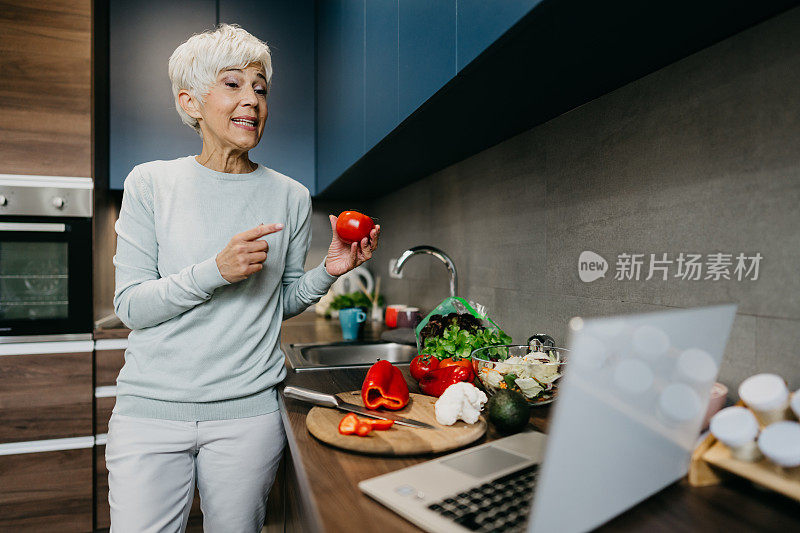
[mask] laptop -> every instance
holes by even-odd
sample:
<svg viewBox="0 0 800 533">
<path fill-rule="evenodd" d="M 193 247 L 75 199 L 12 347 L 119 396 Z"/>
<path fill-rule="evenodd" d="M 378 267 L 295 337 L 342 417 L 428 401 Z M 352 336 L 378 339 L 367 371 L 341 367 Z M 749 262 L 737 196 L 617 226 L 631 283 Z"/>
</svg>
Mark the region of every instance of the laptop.
<svg viewBox="0 0 800 533">
<path fill-rule="evenodd" d="M 569 323 L 569 357 L 550 420 L 549 435 L 530 430 L 360 482 L 359 489 L 428 532 L 501 531 L 525 531 L 539 533 L 590 531 L 684 476 L 699 432 L 736 312 L 735 304 L 710 307 L 591 319 L 572 318 Z"/>
</svg>

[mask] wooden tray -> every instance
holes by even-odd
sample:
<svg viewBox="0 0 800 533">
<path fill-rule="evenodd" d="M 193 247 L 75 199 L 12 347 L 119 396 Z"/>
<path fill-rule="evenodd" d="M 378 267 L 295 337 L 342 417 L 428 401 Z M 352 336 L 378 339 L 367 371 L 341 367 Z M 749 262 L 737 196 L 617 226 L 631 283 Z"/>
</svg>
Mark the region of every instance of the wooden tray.
<svg viewBox="0 0 800 533">
<path fill-rule="evenodd" d="M 373 431 L 367 436 L 343 435 L 338 432 L 338 424 L 347 413 L 338 409 L 316 406 L 311 409 L 306 418 L 307 429 L 313 436 L 325 443 L 340 448 L 367 454 L 401 456 L 444 452 L 468 445 L 482 437 L 486 431 L 487 424 L 483 414 L 476 424 L 468 424 L 459 420 L 452 426 L 444 426 L 436 422 L 434 408 L 437 398 L 421 394 L 411 393 L 409 403 L 404 409 L 391 412 L 400 416 L 428 423 L 436 429 L 420 429 L 394 424 L 391 429 L 383 431 Z M 346 402 L 363 406 L 359 391 L 351 391 L 336 395 Z"/>
<path fill-rule="evenodd" d="M 788 470 L 784 470 L 765 458 L 755 462 L 742 461 L 733 457 L 728 447 L 715 439 L 711 433 L 693 452 L 690 465 L 688 479 L 691 486 L 706 486 L 721 483 L 723 476 L 727 473 L 745 478 L 759 485 L 778 492 L 800 502 L 800 467 Z M 740 401 L 737 405 L 742 405 Z"/>
</svg>

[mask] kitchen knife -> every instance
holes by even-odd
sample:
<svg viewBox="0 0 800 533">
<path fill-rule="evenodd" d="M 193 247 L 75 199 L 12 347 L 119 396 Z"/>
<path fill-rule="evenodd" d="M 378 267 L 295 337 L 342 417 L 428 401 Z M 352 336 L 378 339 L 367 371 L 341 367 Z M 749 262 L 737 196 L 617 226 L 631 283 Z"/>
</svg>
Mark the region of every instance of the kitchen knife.
<svg viewBox="0 0 800 533">
<path fill-rule="evenodd" d="M 383 412 L 373 411 L 361 406 L 345 402 L 338 398 L 337 396 L 299 387 L 291 386 L 286 386 L 283 391 L 285 397 L 311 403 L 322 406 L 331 407 L 350 412 L 374 418 L 388 420 L 392 420 L 397 424 L 415 428 L 428 429 L 436 429 L 435 427 L 423 422 L 418 421 Z"/>
</svg>

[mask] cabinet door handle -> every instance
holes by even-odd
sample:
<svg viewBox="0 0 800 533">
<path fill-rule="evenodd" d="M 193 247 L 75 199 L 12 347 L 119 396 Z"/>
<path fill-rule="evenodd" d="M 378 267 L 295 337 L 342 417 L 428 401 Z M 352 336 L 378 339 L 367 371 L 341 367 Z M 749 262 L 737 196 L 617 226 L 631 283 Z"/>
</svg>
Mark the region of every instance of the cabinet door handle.
<svg viewBox="0 0 800 533">
<path fill-rule="evenodd" d="M 11 355 L 61 354 L 74 354 L 91 353 L 94 349 L 94 340 L 87 340 L 85 341 L 65 341 L 45 342 L 11 343 L 5 344 L 0 341 L 0 356 Z"/>
<path fill-rule="evenodd" d="M 117 393 L 117 386 L 99 386 L 95 388 L 94 394 L 95 398 L 101 398 L 116 397 Z"/>
<path fill-rule="evenodd" d="M 65 232 L 66 228 L 66 224 L 56 223 L 28 223 L 6 222 L 0 222 L 0 231 L 15 231 L 38 232 Z"/>
<path fill-rule="evenodd" d="M 7 455 L 68 450 L 90 448 L 94 447 L 95 441 L 94 436 L 88 436 L 84 437 L 80 437 L 21 442 L 7 443 L 0 444 L 0 456 Z"/>
</svg>

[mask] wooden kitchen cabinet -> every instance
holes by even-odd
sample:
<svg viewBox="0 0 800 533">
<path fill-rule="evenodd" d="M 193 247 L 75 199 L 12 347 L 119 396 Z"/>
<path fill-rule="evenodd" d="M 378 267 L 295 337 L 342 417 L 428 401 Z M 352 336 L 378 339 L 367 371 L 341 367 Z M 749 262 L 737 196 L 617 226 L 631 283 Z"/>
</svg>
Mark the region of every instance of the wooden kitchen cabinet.
<svg viewBox="0 0 800 533">
<path fill-rule="evenodd" d="M 95 420 L 96 434 L 99 435 L 108 433 L 108 425 L 116 400 L 114 396 L 109 397 L 99 397 L 95 399 Z"/>
<path fill-rule="evenodd" d="M 124 359 L 125 347 L 105 349 L 103 347 L 105 341 L 96 341 L 95 358 L 95 387 L 112 386 L 116 386 L 116 380 L 121 369 L 124 364 Z M 125 339 L 123 344 L 127 345 L 127 340 Z M 121 346 L 123 343 L 115 344 Z"/>
<path fill-rule="evenodd" d="M 37 349 L 41 350 L 43 345 L 55 344 L 66 345 L 71 343 L 21 343 L 16 345 L 0 346 L 0 406 L 3 422 L 0 426 L 0 443 L 4 443 L 88 436 L 92 435 L 92 350 L 71 353 L 35 353 Z M 92 341 L 78 341 L 74 344 L 91 346 Z"/>
<path fill-rule="evenodd" d="M 59 531 L 82 532 L 92 529 L 92 462 L 92 354 L 93 340 L 83 341 L 17 343 L 0 345 L 0 412 L 3 420 L 0 429 L 0 531 L 39 531 L 56 526 Z"/>
<path fill-rule="evenodd" d="M 95 490 L 95 522 L 94 529 L 101 529 L 110 528 L 110 507 L 108 497 L 108 473 L 105 462 L 105 443 L 94 446 L 95 464 L 94 474 Z"/>
<path fill-rule="evenodd" d="M 67 2 L 33 2 L 15 1 L 0 3 L 0 71 L 4 72 L 0 81 L 0 173 L 86 177 L 92 176 L 91 96 L 91 16 L 92 0 L 74 0 Z"/>
<path fill-rule="evenodd" d="M 124 362 L 124 356 L 127 345 L 127 337 L 117 339 L 100 339 L 95 341 L 95 377 L 94 400 L 94 435 L 102 435 L 108 433 L 108 424 L 116 399 L 116 381 Z"/>
<path fill-rule="evenodd" d="M 285 465 L 283 471 L 282 488 L 284 496 L 284 506 L 285 532 L 290 533 L 314 533 L 319 530 L 313 511 L 308 508 L 308 495 L 301 494 L 302 488 L 295 463 L 297 458 L 292 457 L 291 451 L 287 448 L 284 453 L 284 461 Z"/>
<path fill-rule="evenodd" d="M 41 452 L 0 455 L 0 531 L 18 532 L 49 531 L 84 533 L 92 529 L 93 500 L 92 479 L 92 450 L 90 445 L 84 448 Z"/>
</svg>

